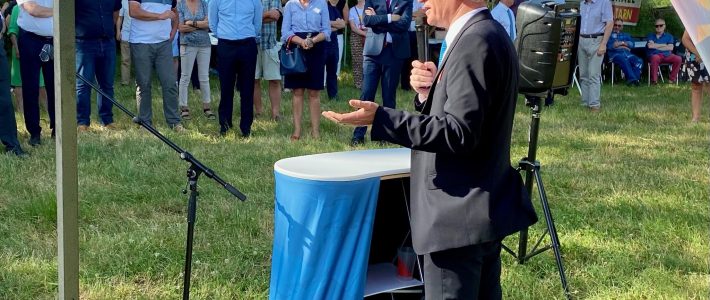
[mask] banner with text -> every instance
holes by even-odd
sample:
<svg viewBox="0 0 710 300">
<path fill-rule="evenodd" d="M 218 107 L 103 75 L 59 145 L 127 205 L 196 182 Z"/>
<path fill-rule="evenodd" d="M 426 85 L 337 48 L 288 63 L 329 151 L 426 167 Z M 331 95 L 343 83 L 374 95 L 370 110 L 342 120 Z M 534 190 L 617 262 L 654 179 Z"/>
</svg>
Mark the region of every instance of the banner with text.
<svg viewBox="0 0 710 300">
<path fill-rule="evenodd" d="M 614 0 L 612 2 L 614 14 L 614 18 L 621 18 L 624 22 L 624 24 L 629 25 L 635 26 L 638 22 L 640 15 L 640 9 L 642 0 Z"/>
<path fill-rule="evenodd" d="M 710 0 L 670 0 L 694 43 L 701 57 L 705 60 L 710 60 Z"/>
</svg>

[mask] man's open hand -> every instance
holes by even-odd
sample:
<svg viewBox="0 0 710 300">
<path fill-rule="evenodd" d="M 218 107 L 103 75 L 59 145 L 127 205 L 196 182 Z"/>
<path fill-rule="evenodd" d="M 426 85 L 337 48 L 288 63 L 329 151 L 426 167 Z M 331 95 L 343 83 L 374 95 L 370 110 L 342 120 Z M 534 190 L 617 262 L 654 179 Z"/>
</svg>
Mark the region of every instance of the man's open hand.
<svg viewBox="0 0 710 300">
<path fill-rule="evenodd" d="M 323 116 L 338 124 L 342 124 L 358 126 L 364 126 L 372 124 L 376 112 L 379 105 L 376 102 L 356 100 L 353 99 L 349 101 L 350 106 L 356 108 L 356 111 L 342 114 L 331 111 L 326 111 L 322 112 Z"/>
</svg>

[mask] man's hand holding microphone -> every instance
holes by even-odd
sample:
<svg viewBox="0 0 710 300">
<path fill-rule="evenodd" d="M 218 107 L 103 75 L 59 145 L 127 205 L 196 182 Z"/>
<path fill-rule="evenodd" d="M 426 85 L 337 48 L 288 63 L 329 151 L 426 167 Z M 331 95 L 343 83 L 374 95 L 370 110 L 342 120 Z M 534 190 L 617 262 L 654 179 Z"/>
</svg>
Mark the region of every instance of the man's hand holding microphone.
<svg viewBox="0 0 710 300">
<path fill-rule="evenodd" d="M 420 103 L 425 102 L 428 96 L 435 77 L 437 73 L 437 67 L 432 61 L 427 61 L 423 63 L 418 60 L 412 61 L 412 69 L 410 77 L 410 84 L 414 91 L 418 93 L 418 99 Z"/>
</svg>

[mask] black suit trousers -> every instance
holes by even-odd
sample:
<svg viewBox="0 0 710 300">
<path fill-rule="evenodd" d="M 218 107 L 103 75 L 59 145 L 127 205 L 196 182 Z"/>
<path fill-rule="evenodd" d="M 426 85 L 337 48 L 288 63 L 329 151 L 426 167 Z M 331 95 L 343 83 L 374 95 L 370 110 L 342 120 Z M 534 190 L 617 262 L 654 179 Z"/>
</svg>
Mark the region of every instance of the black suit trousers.
<svg viewBox="0 0 710 300">
<path fill-rule="evenodd" d="M 256 64 L 257 48 L 258 46 L 254 37 L 240 40 L 232 40 L 220 39 L 218 45 L 218 62 L 219 78 L 221 89 L 220 102 L 218 108 L 220 131 L 224 132 L 233 126 L 232 118 L 233 114 L 234 86 L 236 85 L 240 93 L 240 107 L 241 117 L 239 126 L 243 136 L 249 136 L 251 131 L 251 126 L 253 122 L 253 98 Z"/>
<path fill-rule="evenodd" d="M 3 41 L 0 39 L 0 140 L 8 151 L 12 150 L 20 146 L 17 136 L 17 129 L 14 109 L 10 92 L 10 71 Z"/>
<path fill-rule="evenodd" d="M 471 300 L 477 299 L 486 300 L 502 299 L 502 292 L 500 283 L 501 267 L 500 253 L 501 249 L 501 240 L 486 243 L 441 251 L 424 255 L 424 266 L 425 300 L 443 300 L 448 299 Z"/>
</svg>

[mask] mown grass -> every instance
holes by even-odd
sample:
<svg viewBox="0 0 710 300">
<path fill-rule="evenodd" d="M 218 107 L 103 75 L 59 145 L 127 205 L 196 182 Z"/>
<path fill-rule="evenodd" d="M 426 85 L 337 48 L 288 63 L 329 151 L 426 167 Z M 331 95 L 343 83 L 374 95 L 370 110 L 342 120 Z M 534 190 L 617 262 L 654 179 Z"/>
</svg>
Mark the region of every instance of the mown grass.
<svg viewBox="0 0 710 300">
<path fill-rule="evenodd" d="M 561 243 L 570 287 L 577 299 L 708 299 L 709 272 L 708 137 L 708 109 L 701 124 L 690 123 L 689 85 L 632 88 L 604 85 L 601 114 L 593 114 L 582 108 L 576 89 L 543 111 L 538 156 Z M 186 164 L 170 149 L 115 110 L 120 131 L 104 131 L 94 124 L 91 131 L 79 135 L 81 299 L 175 299 L 181 296 L 185 230 L 186 197 L 179 192 L 184 188 Z M 154 90 L 154 123 L 169 136 L 250 197 L 246 203 L 239 202 L 207 178 L 202 178 L 198 205 L 191 292 L 194 299 L 265 299 L 268 295 L 273 223 L 273 164 L 279 159 L 307 154 L 349 150 L 350 129 L 322 120 L 321 140 L 307 138 L 295 143 L 287 141 L 291 133 L 290 94 L 284 94 L 284 121 L 276 123 L 263 117 L 256 120 L 251 138 L 243 139 L 232 133 L 225 138 L 218 138 L 218 124 L 201 117 L 197 94 L 190 94 L 194 120 L 186 122 L 187 133 L 169 133 L 163 119 L 159 88 Z M 29 149 L 32 155 L 23 161 L 7 154 L 0 157 L 0 299 L 54 299 L 57 289 L 55 177 L 54 145 L 46 134 L 42 147 Z M 562 293 L 552 252 L 546 252 L 521 265 L 504 253 L 502 282 L 506 299 L 561 299 Z M 526 155 L 529 112 L 520 99 L 516 115 L 512 154 L 515 160 Z M 348 111 L 345 99 L 358 97 L 346 73 L 339 101 L 323 101 L 323 110 Z M 118 86 L 116 96 L 125 105 L 134 110 L 134 89 Z M 410 109 L 411 93 L 398 92 L 399 108 Z M 533 241 L 542 231 L 542 222 L 530 229 Z M 28 141 L 21 116 L 17 113 L 23 142 Z M 213 79 L 213 98 L 216 106 L 219 91 Z M 512 236 L 505 242 L 515 247 L 518 236 Z M 363 148 L 378 148 L 378 143 L 367 143 Z"/>
</svg>

